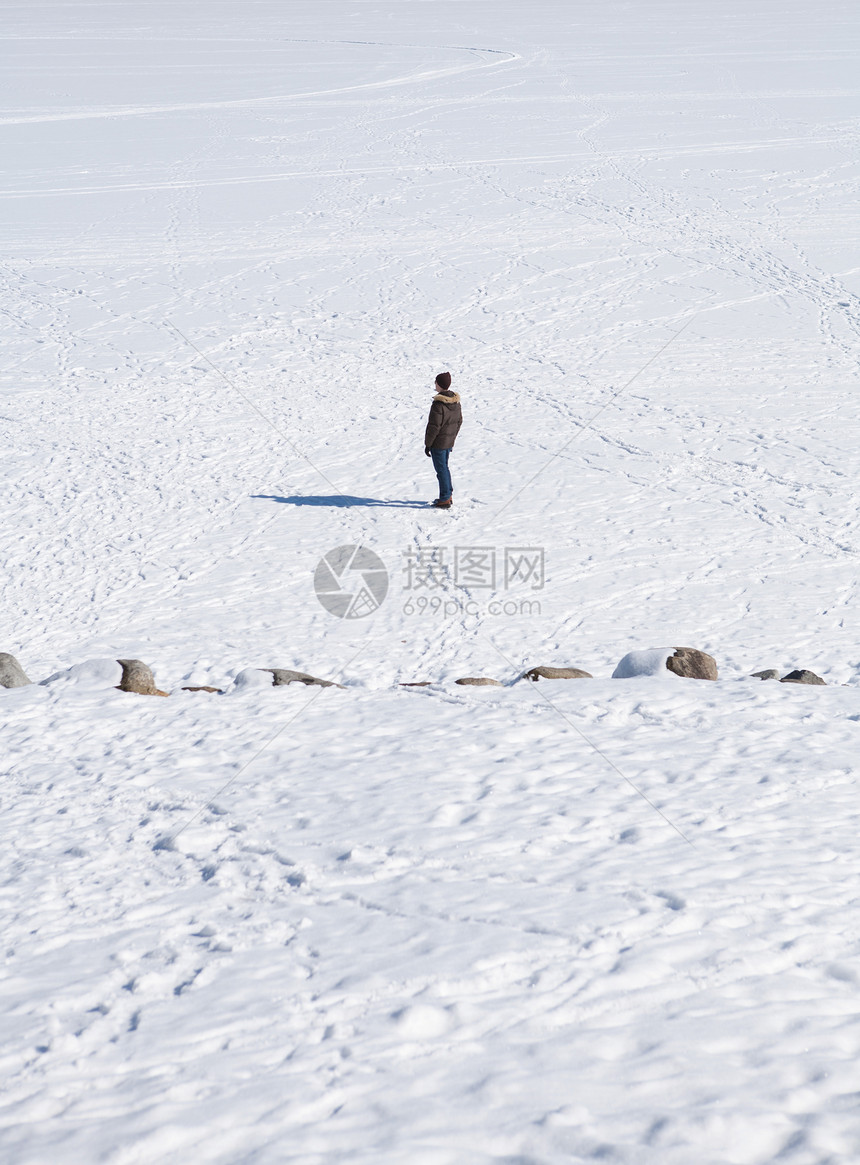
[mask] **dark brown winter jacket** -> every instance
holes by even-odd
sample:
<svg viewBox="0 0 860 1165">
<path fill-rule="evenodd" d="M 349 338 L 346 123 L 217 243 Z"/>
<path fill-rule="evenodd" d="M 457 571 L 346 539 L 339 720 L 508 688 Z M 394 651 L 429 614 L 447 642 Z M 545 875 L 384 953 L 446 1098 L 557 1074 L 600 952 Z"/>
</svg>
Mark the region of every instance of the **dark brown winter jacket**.
<svg viewBox="0 0 860 1165">
<path fill-rule="evenodd" d="M 425 434 L 425 449 L 452 449 L 462 423 L 462 414 L 459 395 L 454 392 L 439 393 L 433 399 Z"/>
</svg>

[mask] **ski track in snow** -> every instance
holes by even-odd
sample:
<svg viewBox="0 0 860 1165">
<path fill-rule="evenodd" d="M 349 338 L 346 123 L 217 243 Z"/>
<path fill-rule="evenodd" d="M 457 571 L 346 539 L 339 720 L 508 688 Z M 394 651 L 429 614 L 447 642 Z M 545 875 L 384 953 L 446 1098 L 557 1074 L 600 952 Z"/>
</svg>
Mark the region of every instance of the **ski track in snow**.
<svg viewBox="0 0 860 1165">
<path fill-rule="evenodd" d="M 460 1165 L 546 1165 L 595 1160 L 672 1165 L 815 1165 L 858 1158 L 857 680 L 858 446 L 854 408 L 859 331 L 856 19 L 846 0 L 826 5 L 813 29 L 802 4 L 586 5 L 580 14 L 554 5 L 328 5 L 298 13 L 264 1 L 241 13 L 145 3 L 6 7 L 8 78 L 0 104 L 4 156 L 0 434 L 8 484 L 0 533 L 4 641 L 35 681 L 85 659 L 145 658 L 169 701 L 63 682 L 0 693 L 4 979 L 0 1160 L 29 1165 L 50 1161 Z M 449 582 L 435 608 L 407 587 L 407 555 L 473 547 L 543 547 L 547 581 L 540 591 Z M 352 543 L 374 548 L 390 571 L 389 597 L 368 620 L 337 621 L 314 598 L 312 572 L 327 550 Z M 450 366 L 467 418 L 452 459 L 456 507 L 444 515 L 420 509 L 436 486 L 420 443 L 434 373 Z M 625 651 L 686 642 L 718 657 L 721 682 L 606 678 Z M 240 669 L 280 665 L 339 680 L 346 689 L 229 689 Z M 813 667 L 830 686 L 804 689 L 742 678 L 761 667 Z M 587 667 L 594 681 L 513 683 L 537 662 Z M 504 689 L 455 688 L 461 675 L 496 676 Z M 225 695 L 179 692 L 187 684 L 229 688 Z"/>
<path fill-rule="evenodd" d="M 174 105 L 150 105 L 137 108 L 126 107 L 53 113 L 17 118 L 0 118 L 0 126 L 60 121 L 123 117 L 148 116 L 165 113 L 179 113 L 228 109 L 238 109 L 285 102 L 293 102 L 434 81 L 479 68 L 485 68 L 498 64 L 497 56 L 513 62 L 518 55 L 499 50 L 460 46 L 442 46 L 442 50 L 465 52 L 479 56 L 479 62 L 435 70 L 426 70 L 380 81 L 321 90 L 242 99 L 234 101 L 185 103 Z M 327 42 L 323 41 L 294 42 L 314 45 L 327 44 L 348 44 L 390 48 L 418 48 L 423 46 L 398 45 L 390 42 L 356 41 Z"/>
</svg>

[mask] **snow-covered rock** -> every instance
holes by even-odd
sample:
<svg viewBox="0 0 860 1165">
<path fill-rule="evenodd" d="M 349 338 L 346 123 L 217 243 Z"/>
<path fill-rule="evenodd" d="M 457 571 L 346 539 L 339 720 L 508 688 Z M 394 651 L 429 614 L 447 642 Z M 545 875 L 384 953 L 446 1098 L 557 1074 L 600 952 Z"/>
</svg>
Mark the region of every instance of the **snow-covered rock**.
<svg viewBox="0 0 860 1165">
<path fill-rule="evenodd" d="M 122 682 L 123 672 L 122 665 L 116 659 L 93 659 L 74 665 L 69 668 L 55 673 L 40 682 L 44 685 L 65 684 L 91 689 L 116 688 Z"/>
<path fill-rule="evenodd" d="M 234 677 L 233 685 L 235 689 L 244 690 L 259 688 L 270 688 L 275 684 L 270 670 L 255 668 L 245 668 Z"/>
<path fill-rule="evenodd" d="M 624 656 L 617 665 L 611 678 L 633 678 L 639 676 L 663 676 L 668 672 L 680 677 L 713 680 L 717 679 L 717 662 L 708 654 L 692 648 L 652 648 L 650 649 L 633 651 Z"/>
<path fill-rule="evenodd" d="M 620 660 L 612 674 L 611 678 L 620 679 L 633 678 L 641 676 L 657 676 L 664 677 L 668 674 L 667 661 L 674 652 L 675 648 L 654 648 L 643 650 L 635 650 L 628 653 Z"/>
<path fill-rule="evenodd" d="M 283 686 L 295 683 L 300 683 L 311 686 L 334 687 L 343 687 L 333 681 L 324 680 L 302 672 L 289 669 L 274 668 L 263 670 L 270 672 L 273 677 L 274 686 Z"/>
<path fill-rule="evenodd" d="M 333 687 L 343 687 L 333 681 L 324 680 L 306 673 L 290 669 L 272 668 L 247 668 L 237 674 L 234 680 L 234 687 L 240 689 L 287 686 L 294 683 L 298 683 L 310 686 Z"/>
</svg>

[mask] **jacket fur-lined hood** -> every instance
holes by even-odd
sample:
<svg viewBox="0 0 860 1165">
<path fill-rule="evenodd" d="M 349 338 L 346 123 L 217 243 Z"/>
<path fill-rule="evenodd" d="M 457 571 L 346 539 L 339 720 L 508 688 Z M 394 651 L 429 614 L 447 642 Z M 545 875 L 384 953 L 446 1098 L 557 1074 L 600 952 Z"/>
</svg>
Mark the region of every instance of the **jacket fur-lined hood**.
<svg viewBox="0 0 860 1165">
<path fill-rule="evenodd" d="M 451 404 L 460 403 L 460 396 L 455 392 L 449 392 L 447 393 L 437 393 L 433 399 L 434 402 L 438 401 L 442 403 Z"/>
</svg>

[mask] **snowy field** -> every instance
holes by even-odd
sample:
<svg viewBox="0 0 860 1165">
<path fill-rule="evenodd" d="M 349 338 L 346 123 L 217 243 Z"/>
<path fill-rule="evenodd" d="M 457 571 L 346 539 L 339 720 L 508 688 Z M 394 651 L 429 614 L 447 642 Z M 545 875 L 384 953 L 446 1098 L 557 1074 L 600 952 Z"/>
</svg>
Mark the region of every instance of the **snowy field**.
<svg viewBox="0 0 860 1165">
<path fill-rule="evenodd" d="M 592 1161 L 642 1165 L 829 1165 L 860 1162 L 860 484 L 857 357 L 860 346 L 860 21 L 856 0 L 533 0 L 0 1 L 0 428 L 2 468 L 0 643 L 36 682 L 84 664 L 50 683 L 0 691 L 1 1165 L 556 1165 Z M 316 565 L 334 548 L 360 545 L 379 556 L 389 577 L 362 617 L 336 618 L 314 594 Z M 421 443 L 435 373 L 450 368 L 466 419 L 452 458 L 454 510 L 426 509 L 437 488 Z M 625 652 L 667 645 L 699 647 L 719 662 L 716 684 L 658 675 L 610 679 Z M 117 658 L 144 659 L 169 700 L 115 691 Z M 299 668 L 344 687 L 260 686 L 246 669 Z M 749 679 L 765 667 L 815 670 L 828 689 Z M 536 664 L 584 667 L 595 679 L 516 681 Z M 456 687 L 461 676 L 495 677 L 504 687 Z"/>
</svg>

